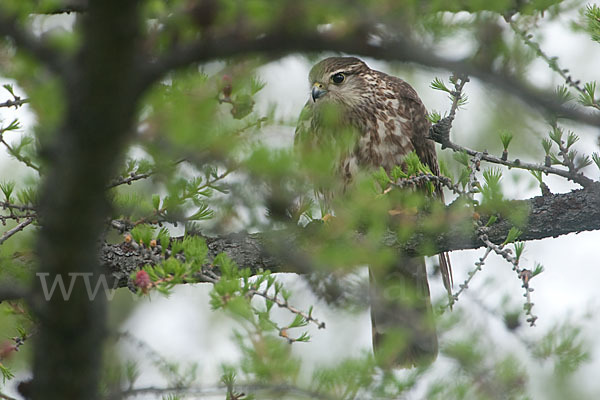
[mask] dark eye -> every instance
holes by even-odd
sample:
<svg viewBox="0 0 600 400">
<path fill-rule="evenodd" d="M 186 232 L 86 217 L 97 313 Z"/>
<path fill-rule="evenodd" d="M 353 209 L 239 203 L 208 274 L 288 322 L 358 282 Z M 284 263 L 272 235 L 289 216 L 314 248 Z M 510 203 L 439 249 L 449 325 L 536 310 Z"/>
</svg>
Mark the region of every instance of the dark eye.
<svg viewBox="0 0 600 400">
<path fill-rule="evenodd" d="M 336 84 L 341 84 L 345 79 L 345 75 L 342 73 L 337 73 L 333 75 L 332 74 L 331 81 Z"/>
</svg>

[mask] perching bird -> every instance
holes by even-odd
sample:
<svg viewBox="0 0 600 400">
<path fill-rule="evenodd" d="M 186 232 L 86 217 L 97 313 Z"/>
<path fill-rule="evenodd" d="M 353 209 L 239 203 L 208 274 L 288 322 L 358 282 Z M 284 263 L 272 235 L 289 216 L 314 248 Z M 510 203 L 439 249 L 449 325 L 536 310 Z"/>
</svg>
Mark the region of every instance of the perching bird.
<svg viewBox="0 0 600 400">
<path fill-rule="evenodd" d="M 413 88 L 403 80 L 369 68 L 362 60 L 352 57 L 331 57 L 321 61 L 312 68 L 309 75 L 311 95 L 301 114 L 295 134 L 295 147 L 299 152 L 310 153 L 314 150 L 329 152 L 333 162 L 331 170 L 336 185 L 326 186 L 322 183 L 315 183 L 318 194 L 327 205 L 338 192 L 346 190 L 359 171 L 374 171 L 383 167 L 389 174 L 395 166 L 405 167 L 403 161 L 406 155 L 414 151 L 422 162 L 437 176 L 439 172 L 434 142 L 428 138 L 430 125 L 425 107 Z M 382 365 L 408 367 L 433 361 L 436 357 L 438 345 L 431 304 L 424 257 L 412 258 L 399 254 L 395 264 L 381 272 L 371 270 L 371 314 L 373 333 L 373 345 L 376 357 Z M 452 277 L 448 255 L 444 253 L 439 256 L 440 267 L 446 288 L 450 291 Z M 435 187 L 436 196 L 443 200 L 442 187 Z"/>
</svg>

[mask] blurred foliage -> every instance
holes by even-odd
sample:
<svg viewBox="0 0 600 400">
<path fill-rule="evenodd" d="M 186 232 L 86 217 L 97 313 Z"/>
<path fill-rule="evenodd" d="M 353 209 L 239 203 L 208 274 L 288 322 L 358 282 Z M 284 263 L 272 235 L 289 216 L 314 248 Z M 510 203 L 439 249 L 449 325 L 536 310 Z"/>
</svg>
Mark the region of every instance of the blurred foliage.
<svg viewBox="0 0 600 400">
<path fill-rule="evenodd" d="M 291 130 L 274 120 L 274 113 L 257 105 L 265 83 L 257 70 L 274 60 L 266 56 L 248 55 L 196 64 L 171 72 L 146 92 L 139 105 L 135 137 L 122 152 L 122 166 L 106 191 L 112 206 L 110 218 L 126 228 L 125 242 L 157 255 L 170 255 L 162 264 L 144 266 L 130 276 L 141 297 L 155 290 L 168 295 L 180 283 L 212 282 L 210 306 L 233 317 L 241 328 L 233 335 L 241 354 L 239 362 L 222 367 L 228 399 L 269 398 L 335 398 L 343 399 L 408 397 L 482 399 L 535 397 L 532 382 L 541 362 L 553 368 L 541 378 L 562 393 L 573 387 L 579 370 L 590 358 L 588 343 L 583 339 L 578 321 L 558 325 L 518 350 L 502 348 L 489 324 L 474 323 L 459 306 L 439 319 L 443 355 L 435 365 L 402 372 L 380 370 L 370 354 L 348 360 L 343 354 L 334 366 L 319 366 L 306 378 L 301 359 L 293 356 L 290 345 L 309 346 L 308 324 L 319 324 L 310 310 L 294 309 L 292 294 L 268 271 L 253 271 L 223 255 L 209 260 L 206 242 L 192 234 L 198 231 L 215 234 L 239 231 L 291 230 L 314 268 L 333 283 L 314 291 L 338 306 L 351 287 L 342 285 L 360 264 L 385 269 L 396 256 L 392 247 L 382 245 L 382 237 L 403 244 L 417 232 L 441 232 L 460 222 L 448 219 L 441 203 L 423 195 L 436 190 L 432 181 L 399 189 L 398 182 L 432 172 L 412 154 L 401 169 L 363 172 L 349 189 L 324 202 L 313 188 L 340 192 L 332 170 L 336 157 L 354 144 L 356 131 L 339 132 L 339 113 L 327 109 L 323 117 L 334 142 L 306 151 L 293 151 L 266 140 L 262 132 L 271 129 L 284 138 Z M 529 32 L 578 6 L 582 18 L 573 25 L 593 41 L 600 41 L 599 7 L 571 1 L 549 0 L 515 1 L 510 0 L 398 1 L 385 0 L 329 1 L 146 0 L 143 4 L 144 35 L 139 47 L 156 59 L 174 49 L 204 39 L 232 35 L 241 39 L 260 37 L 265 33 L 326 32 L 333 37 L 346 37 L 375 23 L 374 41 L 403 36 L 489 72 L 524 79 L 535 61 L 542 60 L 555 74 L 563 71 L 556 60 L 544 53 Z M 37 203 L 37 188 L 45 170 L 42 149 L 62 126 L 69 101 L 58 78 L 8 38 L 0 38 L 0 72 L 17 83 L 1 92 L 9 101 L 25 96 L 35 120 L 25 127 L 19 118 L 0 120 L 0 136 L 7 153 L 32 173 L 22 180 L 3 170 L 0 185 L 0 201 L 26 207 L 22 209 L 3 208 L 3 233 L 23 220 Z M 469 147 L 515 156 L 533 157 L 541 164 L 560 166 L 578 172 L 594 162 L 600 169 L 600 156 L 580 153 L 577 135 L 562 127 L 558 116 L 540 117 L 505 95 L 486 88 L 483 107 L 460 100 L 458 116 L 469 120 L 476 135 Z M 450 193 L 457 207 L 470 210 L 476 205 L 489 216 L 488 226 L 505 217 L 517 228 L 526 222 L 526 211 L 514 208 L 507 197 L 510 172 L 493 167 L 477 171 L 477 187 L 471 192 L 473 164 L 466 152 L 446 156 L 442 170 L 458 193 Z M 46 15 L 64 4 L 58 0 L 2 0 L 0 13 L 16 16 L 21 28 L 34 28 L 62 60 L 73 60 L 82 45 L 79 16 L 63 23 L 73 29 L 44 29 L 44 23 L 56 17 Z M 35 264 L 35 226 L 0 245 L 0 282 L 30 282 Z M 196 366 L 170 361 L 130 337 L 120 337 L 125 344 L 137 349 L 158 370 L 168 386 L 183 390 L 197 384 Z M 23 302 L 7 302 L 0 304 L 0 342 L 12 346 L 22 330 L 30 333 L 36 329 Z M 111 347 L 103 380 L 103 393 L 133 388 L 142 369 L 132 361 L 115 362 L 120 356 Z M 598 108 L 596 81 L 576 86 L 567 82 L 557 90 L 565 102 Z M 494 322 L 500 321 L 514 340 L 525 341 L 517 306 L 496 309 Z M 6 380 L 20 364 L 1 347 L 0 368 Z M 437 77 L 430 86 L 452 96 L 453 88 Z M 544 191 L 544 175 L 539 171 L 527 177 Z M 286 323 L 273 316 L 276 307 L 290 311 Z M 171 241 L 171 232 L 184 225 L 185 238 Z M 520 259 L 524 243 L 514 243 L 514 254 Z M 432 111 L 430 118 L 437 122 L 446 114 Z M 515 227 L 505 244 L 518 240 Z M 322 221 L 332 209 L 336 218 Z M 304 54 L 312 62 L 322 55 Z M 243 396 L 237 386 L 250 386 Z M 124 241 L 121 232 L 110 239 Z M 470 108 L 485 111 L 477 116 Z M 473 227 L 468 219 L 464 229 Z"/>
</svg>

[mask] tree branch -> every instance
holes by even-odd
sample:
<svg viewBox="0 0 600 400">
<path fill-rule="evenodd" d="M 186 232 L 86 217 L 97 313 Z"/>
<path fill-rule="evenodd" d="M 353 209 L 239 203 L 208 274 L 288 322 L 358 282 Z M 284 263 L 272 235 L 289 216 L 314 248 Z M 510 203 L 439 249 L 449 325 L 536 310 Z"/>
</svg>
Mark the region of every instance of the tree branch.
<svg viewBox="0 0 600 400">
<path fill-rule="evenodd" d="M 80 21 L 81 44 L 72 60 L 72 73 L 65 75 L 62 81 L 66 104 L 62 119 L 56 126 L 55 134 L 45 136 L 41 141 L 41 152 L 45 159 L 44 179 L 40 189 L 38 208 L 41 228 L 37 238 L 38 271 L 54 277 L 68 278 L 74 272 L 99 276 L 103 270 L 98 261 L 98 239 L 102 234 L 109 209 L 105 189 L 116 170 L 117 164 L 133 131 L 138 99 L 133 94 L 132 82 L 137 75 L 138 45 L 142 30 L 140 18 L 141 0 L 98 0 L 89 2 L 89 8 Z M 30 303 L 39 322 L 39 335 L 36 335 L 33 362 L 32 398 L 49 400 L 80 399 L 100 399 L 98 383 L 101 375 L 103 343 L 106 335 L 106 299 L 102 296 L 89 296 L 83 281 L 74 281 L 68 302 L 56 295 L 46 298 L 41 280 L 33 280 L 34 290 Z M 60 349 L 49 356 L 48 349 Z"/>
<path fill-rule="evenodd" d="M 28 217 L 22 222 L 17 225 L 13 228 L 7 231 L 1 236 L 0 237 L 0 245 L 1 245 L 8 239 L 15 234 L 21 231 L 35 220 L 36 219 L 32 217 Z"/>
<path fill-rule="evenodd" d="M 427 49 L 400 36 L 392 40 L 386 40 L 374 45 L 371 35 L 365 35 L 364 29 L 341 36 L 337 36 L 326 33 L 303 32 L 291 31 L 277 27 L 270 32 L 258 32 L 241 34 L 237 31 L 212 38 L 205 38 L 183 46 L 176 47 L 147 66 L 138 83 L 140 92 L 158 80 L 169 71 L 196 63 L 206 62 L 215 59 L 256 53 L 279 56 L 291 53 L 302 52 L 336 51 L 393 61 L 411 62 L 434 68 L 440 68 L 472 76 L 497 87 L 518 97 L 524 102 L 560 116 L 595 126 L 600 126 L 600 115 L 587 112 L 581 109 L 563 106 L 555 94 L 532 87 L 513 77 L 480 68 L 465 59 L 457 61 L 437 56 L 432 49 Z M 375 28 L 365 30 L 371 32 L 377 32 Z"/>
<path fill-rule="evenodd" d="M 59 53 L 48 46 L 47 43 L 37 38 L 30 32 L 22 28 L 18 23 L 16 19 L 6 15 L 0 9 L 0 36 L 7 36 L 11 38 L 19 48 L 29 53 L 39 60 L 54 72 L 61 75 L 65 68 L 64 61 L 60 58 Z"/>
<path fill-rule="evenodd" d="M 4 108 L 4 107 L 8 108 L 13 107 L 17 108 L 21 106 L 30 102 L 30 100 L 28 99 L 22 99 L 18 97 L 17 97 L 13 100 L 8 100 L 2 103 L 0 103 L 0 108 Z"/>
<path fill-rule="evenodd" d="M 0 287 L 0 304 L 4 301 L 13 300 L 17 300 L 25 298 L 29 293 L 23 288 L 18 286 L 5 284 Z"/>
<path fill-rule="evenodd" d="M 64 5 L 57 7 L 42 11 L 41 14 L 46 14 L 50 15 L 57 14 L 61 14 L 80 13 L 87 12 L 88 8 L 87 1 L 74 1 L 70 2 L 66 2 Z"/>
<path fill-rule="evenodd" d="M 438 130 L 433 126 L 430 132 L 431 138 L 442 145 L 442 149 L 449 148 L 457 152 L 463 152 L 471 156 L 481 154 L 481 160 L 487 161 L 492 163 L 506 166 L 510 168 L 522 169 L 532 171 L 540 171 L 546 174 L 552 174 L 560 176 L 572 181 L 584 187 L 593 184 L 595 181 L 587 177 L 581 172 L 576 172 L 575 167 L 570 170 L 565 170 L 541 164 L 524 162 L 519 159 L 510 160 L 488 154 L 487 152 L 480 152 L 460 145 L 449 140 L 449 136 Z"/>
<path fill-rule="evenodd" d="M 600 230 L 600 183 L 594 183 L 587 188 L 573 191 L 568 193 L 539 196 L 526 200 L 511 201 L 511 209 L 524 208 L 529 209 L 529 218 L 524 226 L 519 227 L 522 233 L 518 239 L 525 241 L 554 237 L 575 232 Z M 311 257 L 297 258 L 295 253 L 302 253 L 300 249 L 291 256 L 289 250 L 298 247 L 295 243 L 295 232 L 279 231 L 275 233 L 240 233 L 214 237 L 204 236 L 209 250 L 209 258 L 213 258 L 223 251 L 241 267 L 248 267 L 255 273 L 262 269 L 268 269 L 274 272 L 290 272 L 305 273 L 311 270 L 310 266 L 304 265 L 304 261 L 309 262 Z M 457 223 L 448 231 L 438 235 L 416 232 L 408 242 L 401 243 L 394 239 L 386 241 L 387 245 L 396 247 L 410 255 L 421 254 L 419 249 L 431 249 L 423 255 L 431 255 L 448 251 L 479 248 L 486 245 L 479 239 L 480 233 L 473 228 L 473 223 L 466 224 Z M 142 265 L 155 263 L 155 259 L 141 253 L 125 243 L 115 245 L 105 244 L 101 252 L 101 263 L 122 286 L 126 286 L 129 275 Z M 504 242 L 509 231 L 514 226 L 508 219 L 498 218 L 497 222 L 489 227 L 483 228 L 489 240 L 497 244 Z M 288 252 L 279 251 L 284 242 Z"/>
</svg>

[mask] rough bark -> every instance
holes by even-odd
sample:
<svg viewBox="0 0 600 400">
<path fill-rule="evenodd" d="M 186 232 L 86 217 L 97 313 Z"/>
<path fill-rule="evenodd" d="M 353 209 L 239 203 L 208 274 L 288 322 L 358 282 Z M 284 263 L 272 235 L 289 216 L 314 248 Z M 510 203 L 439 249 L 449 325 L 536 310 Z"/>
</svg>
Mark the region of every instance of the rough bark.
<svg viewBox="0 0 600 400">
<path fill-rule="evenodd" d="M 519 239 L 526 241 L 560 236 L 566 234 L 600 229 L 600 184 L 594 184 L 589 188 L 562 194 L 550 194 L 529 199 L 512 201 L 511 206 L 515 208 L 522 207 L 530 210 L 526 224 L 520 227 L 522 233 Z M 239 233 L 215 237 L 203 236 L 206 240 L 211 258 L 224 251 L 241 267 L 248 267 L 257 272 L 261 268 L 277 272 L 292 272 L 305 273 L 311 269 L 310 256 L 303 253 L 294 244 L 297 232 L 278 231 L 276 235 L 272 233 Z M 432 255 L 440 252 L 467 249 L 474 249 L 484 246 L 474 229 L 465 230 L 464 226 L 473 226 L 468 223 L 455 225 L 450 231 L 434 236 L 417 231 L 408 242 L 400 243 L 394 240 L 386 240 L 387 245 L 398 247 L 410 255 L 422 254 Z M 104 266 L 122 286 L 127 284 L 127 277 L 138 267 L 148 263 L 152 264 L 156 261 L 123 243 L 114 245 L 104 244 L 100 260 Z M 499 218 L 497 222 L 489 227 L 485 232 L 493 243 L 503 243 L 509 230 L 514 226 L 509 220 Z"/>
<path fill-rule="evenodd" d="M 32 395 L 32 399 L 59 400 L 93 400 L 98 398 L 103 342 L 106 333 L 105 296 L 89 297 L 83 279 L 75 279 L 73 273 L 90 275 L 93 288 L 102 270 L 97 255 L 97 239 L 101 234 L 108 209 L 105 187 L 114 174 L 119 155 L 123 151 L 135 114 L 135 100 L 131 83 L 136 78 L 136 38 L 139 30 L 137 0 L 90 1 L 88 13 L 81 19 L 82 46 L 75 58 L 65 61 L 62 79 L 67 107 L 63 122 L 55 134 L 44 137 L 43 152 L 47 162 L 39 206 L 41 229 L 38 239 L 39 273 L 48 274 L 46 280 L 51 285 L 58 276 L 68 286 L 74 278 L 73 290 L 67 300 L 57 294 L 46 298 L 40 279 L 34 280 L 33 294 L 30 303 L 38 318 L 39 332 L 35 337 Z"/>
</svg>

